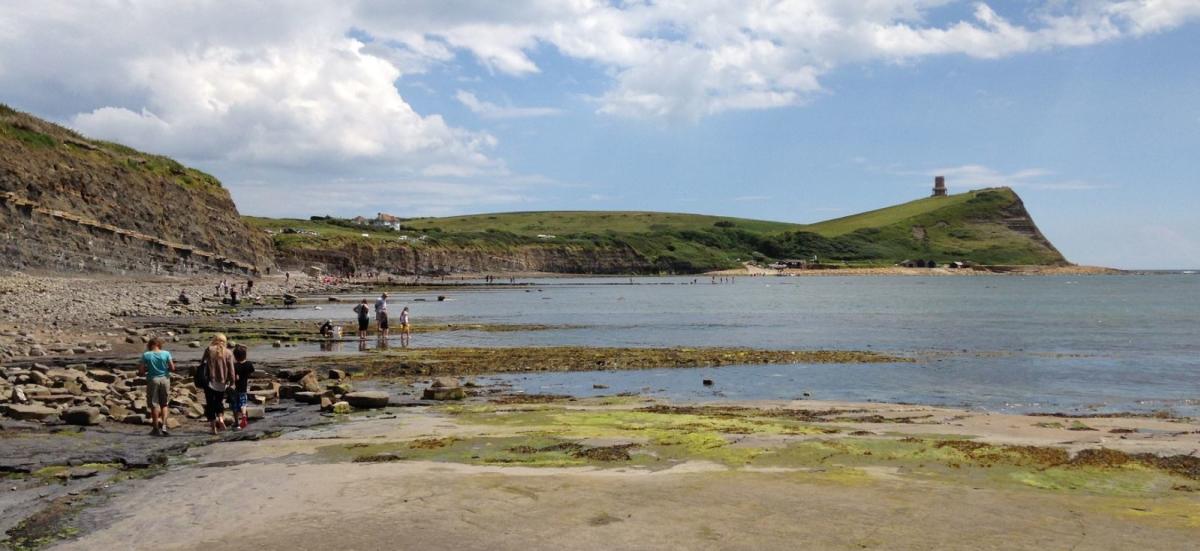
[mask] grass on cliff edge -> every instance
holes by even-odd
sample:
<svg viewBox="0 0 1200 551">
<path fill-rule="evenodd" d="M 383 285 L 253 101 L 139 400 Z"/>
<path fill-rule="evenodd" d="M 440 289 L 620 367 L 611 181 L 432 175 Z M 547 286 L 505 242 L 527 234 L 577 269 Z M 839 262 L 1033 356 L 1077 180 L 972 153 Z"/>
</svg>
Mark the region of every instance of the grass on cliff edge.
<svg viewBox="0 0 1200 551">
<path fill-rule="evenodd" d="M 174 182 L 186 188 L 212 192 L 222 189 L 221 183 L 214 176 L 193 168 L 188 167 L 168 157 L 146 153 L 117 143 L 88 138 L 74 131 L 16 110 L 4 104 L 0 104 L 0 144 L 6 144 L 26 155 L 42 155 L 51 150 L 55 154 L 71 156 L 94 163 L 114 165 L 155 178 Z"/>
<path fill-rule="evenodd" d="M 689 273 L 737 266 L 740 262 L 817 257 L 824 261 L 856 266 L 887 266 L 906 259 L 962 260 L 991 265 L 1052 265 L 1066 262 L 1056 249 L 1035 238 L 1010 228 L 1007 220 L 1022 209 L 1019 197 L 1009 188 L 976 191 L 940 198 L 927 198 L 861 214 L 809 225 L 679 213 L 577 211 L 500 213 L 440 218 L 405 219 L 400 230 L 356 226 L 345 220 L 313 220 L 246 218 L 251 225 L 280 232 L 287 228 L 304 230 L 317 235 L 276 233 L 275 243 L 281 250 L 316 249 L 368 252 L 393 247 L 428 248 L 472 248 L 496 252 L 521 247 L 556 247 L 572 251 L 607 248 L 633 250 L 644 262 L 636 271 Z"/>
</svg>

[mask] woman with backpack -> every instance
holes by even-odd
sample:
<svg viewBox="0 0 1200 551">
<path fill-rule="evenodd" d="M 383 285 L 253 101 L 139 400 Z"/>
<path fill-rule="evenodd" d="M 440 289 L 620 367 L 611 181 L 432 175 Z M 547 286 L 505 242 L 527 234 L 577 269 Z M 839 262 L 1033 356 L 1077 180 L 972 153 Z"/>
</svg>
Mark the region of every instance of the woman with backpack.
<svg viewBox="0 0 1200 551">
<path fill-rule="evenodd" d="M 205 397 L 205 414 L 210 426 L 210 432 L 214 435 L 226 429 L 224 421 L 224 400 L 227 389 L 236 382 L 233 353 L 227 348 L 227 337 L 222 334 L 216 334 L 204 352 L 194 376 L 194 382 L 197 387 L 203 389 Z"/>
</svg>

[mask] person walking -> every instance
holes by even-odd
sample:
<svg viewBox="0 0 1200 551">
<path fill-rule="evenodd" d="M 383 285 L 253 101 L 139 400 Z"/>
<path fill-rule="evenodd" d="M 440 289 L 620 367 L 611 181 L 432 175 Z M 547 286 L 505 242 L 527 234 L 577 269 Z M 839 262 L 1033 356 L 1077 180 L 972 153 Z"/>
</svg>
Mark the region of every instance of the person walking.
<svg viewBox="0 0 1200 551">
<path fill-rule="evenodd" d="M 200 373 L 197 381 L 205 393 L 205 415 L 210 425 L 210 433 L 215 434 L 226 429 L 223 416 L 225 392 L 235 381 L 234 360 L 232 353 L 228 350 L 226 335 L 216 333 L 203 354 L 199 369 Z"/>
<path fill-rule="evenodd" d="M 401 347 L 407 347 L 410 341 L 411 331 L 409 309 L 406 305 L 402 310 L 399 316 L 399 320 L 401 333 Z"/>
<path fill-rule="evenodd" d="M 361 341 L 366 339 L 369 326 L 369 318 L 370 310 L 367 301 L 364 297 L 359 305 L 354 308 L 354 312 L 357 314 L 358 328 L 358 336 Z"/>
<path fill-rule="evenodd" d="M 378 325 L 380 338 L 385 339 L 388 337 L 388 325 L 387 302 L 388 295 L 385 291 L 376 302 L 374 307 Z"/>
<path fill-rule="evenodd" d="M 159 337 L 154 337 L 147 343 L 147 351 L 143 353 L 139 374 L 146 377 L 146 394 L 147 404 L 150 410 L 152 425 L 151 435 L 160 436 L 168 436 L 167 425 L 167 415 L 170 396 L 170 373 L 175 371 L 175 364 L 169 351 L 162 350 L 163 340 Z"/>
<path fill-rule="evenodd" d="M 246 405 L 248 401 L 248 388 L 249 380 L 254 371 L 254 363 L 247 360 L 248 348 L 239 344 L 233 349 L 234 365 L 234 371 L 236 379 L 233 391 L 230 395 L 230 405 L 234 422 L 234 430 L 240 430 L 248 427 L 248 415 L 246 411 Z"/>
</svg>

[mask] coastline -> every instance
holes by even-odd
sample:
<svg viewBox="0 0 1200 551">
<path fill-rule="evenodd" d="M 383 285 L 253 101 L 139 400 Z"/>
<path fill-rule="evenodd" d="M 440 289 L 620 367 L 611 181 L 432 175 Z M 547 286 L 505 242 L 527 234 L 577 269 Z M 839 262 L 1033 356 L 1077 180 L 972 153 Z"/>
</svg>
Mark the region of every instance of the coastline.
<svg viewBox="0 0 1200 551">
<path fill-rule="evenodd" d="M 1121 418 L 1087 419 L 1087 430 L 1055 425 L 1041 418 L 895 404 L 828 402 L 726 402 L 702 404 L 662 403 L 634 396 L 532 403 L 471 401 L 461 405 L 392 409 L 376 414 L 344 416 L 327 425 L 256 442 L 223 442 L 187 451 L 187 460 L 153 477 L 121 484 L 100 502 L 68 518 L 78 531 L 55 548 L 64 550 L 118 547 L 132 538 L 154 548 L 293 546 L 297 548 L 384 548 L 394 545 L 397 529 L 413 547 L 444 544 L 449 536 L 459 549 L 598 548 L 645 548 L 792 549 L 798 540 L 824 548 L 876 547 L 898 549 L 1005 547 L 1011 549 L 1130 547 L 1153 538 L 1157 549 L 1189 549 L 1200 526 L 1200 460 L 1185 454 L 1196 447 L 1196 422 Z M 240 494 L 239 507 L 212 507 L 191 516 L 153 514 L 232 494 Z M 770 517 L 772 530 L 743 529 Z M 213 533 L 209 527 L 233 524 L 238 531 Z M 254 513 L 254 523 L 238 523 L 247 510 Z M 327 528 L 349 523 L 357 527 L 351 532 Z"/>
<path fill-rule="evenodd" d="M 15 547 L 77 549 L 118 547 L 147 533 L 146 517 L 164 524 L 140 544 L 168 549 L 211 546 L 388 547 L 399 517 L 411 541 L 434 545 L 452 533 L 459 548 L 515 549 L 538 545 L 579 548 L 558 534 L 575 534 L 596 546 L 787 549 L 798 539 L 838 546 L 905 548 L 1001 546 L 1032 549 L 1133 544 L 1153 536 L 1161 549 L 1189 548 L 1200 528 L 1200 420 L 1151 414 L 1021 415 L 948 407 L 873 402 L 720 400 L 668 401 L 634 393 L 589 398 L 517 393 L 504 383 L 476 385 L 473 375 L 553 371 L 622 370 L 755 363 L 913 361 L 875 352 L 780 351 L 730 348 L 528 347 L 400 349 L 318 357 L 296 350 L 273 357 L 273 343 L 311 342 L 305 321 L 239 317 L 215 301 L 197 301 L 188 307 L 166 306 L 181 289 L 208 295 L 217 278 L 13 277 L 0 279 L 0 302 L 16 325 L 0 327 L 0 345 L 9 352 L 44 348 L 45 356 L 3 358 L 18 381 L 36 371 L 50 377 L 99 369 L 126 381 L 145 336 L 168 333 L 184 366 L 199 352 L 187 346 L 219 330 L 253 345 L 267 375 L 258 380 L 264 417 L 247 432 L 208 437 L 201 421 L 184 418 L 171 439 L 150 439 L 142 426 L 109 421 L 86 427 L 6 421 L 0 424 L 0 446 L 18 446 L 5 475 L 11 490 L 0 498 L 0 526 Z M 218 500 L 237 492 L 257 520 L 235 540 L 203 529 L 240 519 L 235 508 L 213 508 L 198 523 L 188 515 L 152 515 L 151 509 L 186 509 L 196 498 Z M 328 304 L 332 294 L 376 291 L 364 283 L 321 285 L 299 275 L 288 288 L 274 275 L 256 282 L 270 300 L 288 289 L 310 304 Z M 459 329 L 494 334 L 551 330 L 572 326 L 436 323 L 421 331 L 452 336 Z M 420 399 L 435 377 L 463 377 L 465 400 L 448 404 Z M 332 403 L 355 391 L 384 393 L 386 406 L 336 409 Z M 744 530 L 764 514 L 778 517 L 770 533 Z M 976 529 L 980 524 L 1025 536 L 1000 540 Z M 364 523 L 353 535 L 316 528 L 331 524 Z M 303 388 L 308 370 L 313 370 L 317 393 Z M 899 274 L 873 272 L 853 275 L 930 275 L 928 269 Z M 519 531 L 510 527 L 516 517 L 530 519 Z M 777 512 L 742 508 L 749 501 Z M 897 508 L 915 521 L 900 523 Z M 947 512 L 946 500 L 963 506 Z"/>
</svg>

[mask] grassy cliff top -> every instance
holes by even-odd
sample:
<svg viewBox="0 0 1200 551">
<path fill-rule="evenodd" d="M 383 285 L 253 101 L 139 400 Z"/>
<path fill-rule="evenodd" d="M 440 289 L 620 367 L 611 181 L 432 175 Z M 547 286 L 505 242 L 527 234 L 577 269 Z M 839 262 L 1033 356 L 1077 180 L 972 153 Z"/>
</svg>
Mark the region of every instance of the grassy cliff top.
<svg viewBox="0 0 1200 551">
<path fill-rule="evenodd" d="M 148 176 L 174 182 L 182 186 L 199 190 L 224 192 L 219 181 L 213 176 L 182 164 L 168 157 L 146 153 L 117 143 L 87 138 L 74 131 L 0 104 L 0 145 L 8 145 L 0 151 L 15 151 L 26 157 L 35 157 L 41 154 L 67 155 L 85 161 L 92 165 L 114 165 L 141 172 Z"/>
<path fill-rule="evenodd" d="M 985 264 L 1032 265 L 1063 265 L 1067 261 L 1040 233 L 1014 190 L 999 187 L 945 197 L 929 198 L 814 224 L 800 224 L 694 214 L 608 211 L 567 211 L 519 212 L 402 220 L 398 230 L 361 226 L 339 219 L 308 220 L 249 218 L 251 225 L 276 232 L 277 248 L 334 249 L 351 242 L 370 247 L 478 247 L 497 250 L 515 246 L 545 246 L 564 245 L 588 247 L 618 246 L 631 248 L 662 270 L 685 272 L 736 266 L 739 262 L 818 257 L 822 262 L 860 266 L 889 265 L 908 259 L 927 259 L 944 263 L 959 260 Z M 288 228 L 302 233 L 282 233 Z"/>
</svg>

